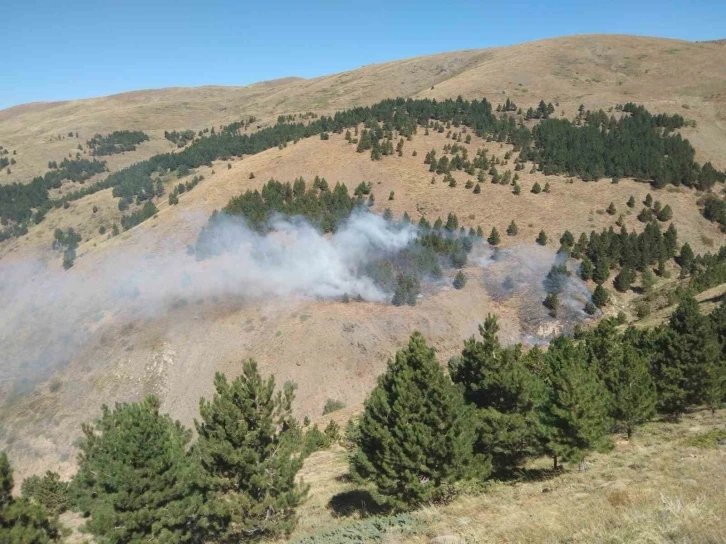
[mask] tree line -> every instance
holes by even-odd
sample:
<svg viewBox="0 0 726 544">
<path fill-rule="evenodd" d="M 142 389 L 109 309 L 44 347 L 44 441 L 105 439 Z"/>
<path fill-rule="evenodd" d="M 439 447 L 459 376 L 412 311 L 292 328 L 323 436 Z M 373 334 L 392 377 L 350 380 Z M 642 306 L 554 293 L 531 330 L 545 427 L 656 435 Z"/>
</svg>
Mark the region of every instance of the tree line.
<svg viewBox="0 0 726 544">
<path fill-rule="evenodd" d="M 684 297 L 668 323 L 650 330 L 619 329 L 616 319 L 605 319 L 593 330 L 579 330 L 573 338 L 557 337 L 546 350 L 535 348 L 525 352 L 520 345 L 504 347 L 499 343 L 497 319 L 490 315 L 480 329 L 480 337 L 467 340 L 460 355 L 449 360 L 447 374 L 420 333 L 413 334 L 407 347 L 397 353 L 367 399 L 359 422 L 349 430 L 353 446 L 350 456 L 350 472 L 360 484 L 374 486 L 376 499 L 396 509 L 407 509 L 448 497 L 469 482 L 475 485 L 489 478 L 510 479 L 521 473 L 527 460 L 545 455 L 552 458 L 554 470 L 561 470 L 562 463 L 582 463 L 589 452 L 611 450 L 610 432 L 623 432 L 629 439 L 640 425 L 660 414 L 675 419 L 692 407 L 721 408 L 726 392 L 725 339 L 726 303 L 722 303 L 710 316 L 703 316 L 694 298 Z"/>
<path fill-rule="evenodd" d="M 680 116 L 654 116 L 641 107 L 626 105 L 627 114 L 618 121 L 602 112 L 587 112 L 583 126 L 559 119 L 543 119 L 531 130 L 509 113 L 496 114 L 486 99 L 469 101 L 460 98 L 440 101 L 425 99 L 387 99 L 369 107 L 358 107 L 303 122 L 280 122 L 252 133 L 240 133 L 247 125 L 242 122 L 229 125 L 196 140 L 180 152 L 160 154 L 109 175 L 106 179 L 66 196 L 61 202 L 74 200 L 107 188 L 114 188 L 114 196 L 131 201 L 136 196 L 141 201 L 158 195 L 154 189 L 154 176 L 181 169 L 188 171 L 213 162 L 256 153 L 315 135 L 335 133 L 364 124 L 374 155 L 393 152 L 391 138 L 386 138 L 383 146 L 379 140 L 395 132 L 408 138 L 421 126 L 427 128 L 437 123 L 455 127 L 467 127 L 480 137 L 512 144 L 516 151 L 521 151 L 518 161 L 533 160 L 545 174 L 564 172 L 587 179 L 596 179 L 605 175 L 617 177 L 628 175 L 651 181 L 656 187 L 671 183 L 706 189 L 725 178 L 709 164 L 701 166 L 693 160 L 694 150 L 688 141 L 669 131 L 683 123 Z M 40 202 L 28 202 L 23 208 L 27 214 L 47 200 L 47 187 L 42 187 Z M 119 131 L 119 146 L 142 137 L 131 131 Z M 0 193 L 0 204 L 7 201 Z"/>
<path fill-rule="evenodd" d="M 106 161 L 90 160 L 81 158 L 73 159 L 65 158 L 59 165 L 53 161 L 53 167 L 43 176 L 37 176 L 30 182 L 26 184 L 16 183 L 0 185 L 0 219 L 5 227 L 13 222 L 16 226 L 29 220 L 33 217 L 33 209 L 37 209 L 36 216 L 43 217 L 55 204 L 49 200 L 49 190 L 60 188 L 63 181 L 68 180 L 74 182 L 81 183 L 95 175 L 106 171 Z"/>
<path fill-rule="evenodd" d="M 630 439 L 641 425 L 659 415 L 676 420 L 687 410 L 702 406 L 714 411 L 722 406 L 726 392 L 726 302 L 706 317 L 692 297 L 684 297 L 667 323 L 652 329 L 620 328 L 616 319 L 604 319 L 595 328 L 556 338 L 546 350 L 535 347 L 526 352 L 521 345 L 501 346 L 497 318 L 490 315 L 479 328 L 480 337 L 466 340 L 460 355 L 449 360 L 447 373 L 421 334 L 413 333 L 407 346 L 397 352 L 365 401 L 362 415 L 345 428 L 345 442 L 349 449 L 349 469 L 354 481 L 373 490 L 376 501 L 394 510 L 405 510 L 453 496 L 459 490 L 479 486 L 490 478 L 515 479 L 529 459 L 550 456 L 555 472 L 568 463 L 582 463 L 591 452 L 611 450 L 610 433 L 623 433 Z M 87 530 L 102 541 L 116 543 L 147 541 L 173 542 L 240 541 L 288 535 L 296 525 L 296 509 L 306 497 L 307 488 L 295 478 L 307 455 L 340 439 L 339 427 L 332 421 L 324 431 L 297 422 L 292 415 L 295 386 L 289 382 L 277 390 L 274 378 L 263 378 L 252 360 L 244 362 L 241 376 L 231 381 L 217 373 L 211 400 L 201 398 L 194 442 L 191 431 L 161 412 L 158 398 L 104 407 L 95 423 L 84 425 L 77 472 L 68 483 L 52 472 L 30 478 L 22 484 L 22 498 L 12 497 L 13 476 L 6 454 L 0 455 L 0 540 L 11 544 L 58 541 L 60 533 L 56 515 L 69 508 L 84 514 Z"/>
</svg>

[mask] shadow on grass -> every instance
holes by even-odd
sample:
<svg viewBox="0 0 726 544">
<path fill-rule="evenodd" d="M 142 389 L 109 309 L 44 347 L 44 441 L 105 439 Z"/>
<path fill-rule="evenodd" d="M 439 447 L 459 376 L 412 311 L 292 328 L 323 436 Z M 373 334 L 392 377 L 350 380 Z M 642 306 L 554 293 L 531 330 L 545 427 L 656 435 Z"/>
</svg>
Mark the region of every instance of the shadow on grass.
<svg viewBox="0 0 726 544">
<path fill-rule="evenodd" d="M 333 496 L 328 503 L 328 507 L 332 510 L 335 516 L 348 517 L 356 514 L 362 517 L 382 515 L 386 514 L 390 512 L 390 508 L 377 502 L 368 490 L 361 489 L 356 489 L 339 493 Z"/>
</svg>

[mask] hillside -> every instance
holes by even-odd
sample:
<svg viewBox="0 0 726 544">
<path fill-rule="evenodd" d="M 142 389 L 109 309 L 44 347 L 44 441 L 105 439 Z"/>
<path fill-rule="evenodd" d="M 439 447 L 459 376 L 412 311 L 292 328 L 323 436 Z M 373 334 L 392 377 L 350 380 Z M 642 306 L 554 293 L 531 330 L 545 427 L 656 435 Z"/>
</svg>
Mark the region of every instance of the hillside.
<svg viewBox="0 0 726 544">
<path fill-rule="evenodd" d="M 198 398 L 210 394 L 215 371 L 238 375 L 242 358 L 257 358 L 263 372 L 299 384 L 295 415 L 318 418 L 328 397 L 359 407 L 390 358 L 414 329 L 422 331 L 445 362 L 490 312 L 500 315 L 503 341 L 536 344 L 571 325 L 547 318 L 538 292 L 523 290 L 512 296 L 499 296 L 487 284 L 487 277 L 509 277 L 516 268 L 544 274 L 552 263 L 560 236 L 569 229 L 575 236 L 616 226 L 620 213 L 627 229 L 643 230 L 637 216 L 648 194 L 671 207 L 680 243 L 688 242 L 697 254 L 718 249 L 726 239 L 719 227 L 701 215 L 703 193 L 683 186 L 656 190 L 632 179 L 588 181 L 526 169 L 519 172 L 522 194 L 514 195 L 510 186 L 484 182 L 479 196 L 464 186 L 476 177 L 459 171 L 455 188 L 423 163 L 426 152 L 452 144 L 445 133 L 419 131 L 404 143 L 402 155 L 373 161 L 336 133 L 324 141 L 316 136 L 240 158 L 231 157 L 194 170 L 205 179 L 171 206 L 166 199 L 182 177 L 170 172 L 160 179 L 165 191 L 155 216 L 113 238 L 107 234 L 123 215 L 110 187 L 52 210 L 24 236 L 0 242 L 0 265 L 13 267 L 7 284 L 33 298 L 43 311 L 26 314 L 20 305 L 6 308 L 6 322 L 17 321 L 6 341 L 25 355 L 16 373 L 0 382 L 0 392 L 11 401 L 0 408 L 0 447 L 8 446 L 20 476 L 51 469 L 71 475 L 81 423 L 97 414 L 102 403 L 136 400 L 148 393 L 159 394 L 165 410 L 189 425 L 197 414 Z M 249 133 L 274 125 L 278 116 L 313 112 L 320 115 L 393 97 L 487 99 L 496 105 L 509 97 L 525 110 L 543 101 L 557 104 L 555 117 L 574 118 L 581 103 L 590 111 L 635 101 L 655 113 L 679 114 L 696 124 L 678 131 L 694 145 L 697 160 L 726 170 L 726 58 L 722 44 L 621 36 L 574 36 L 499 48 L 448 53 L 375 65 L 310 80 L 290 78 L 242 87 L 177 88 L 142 91 L 86 100 L 17 106 L 0 112 L 0 145 L 18 152 L 11 174 L 0 173 L 0 183 L 26 182 L 46 172 L 48 161 L 61 161 L 97 133 L 139 129 L 151 137 L 134 150 L 104 157 L 111 172 L 177 147 L 163 136 L 165 131 L 204 130 L 255 116 Z M 464 226 L 502 232 L 502 247 L 511 249 L 520 260 L 491 265 L 485 249 L 463 269 L 470 280 L 465 290 L 452 289 L 453 270 L 427 291 L 415 307 L 397 307 L 372 301 L 343 304 L 337 300 L 298 295 L 280 297 L 244 290 L 207 288 L 187 294 L 158 270 L 192 270 L 188 254 L 210 214 L 247 189 L 259 189 L 269 178 L 291 182 L 300 175 L 310 184 L 317 175 L 352 188 L 369 181 L 376 199 L 371 209 L 380 215 L 389 208 L 397 219 L 407 212 L 414 222 L 457 214 Z M 74 267 L 63 272 L 61 253 L 51 248 L 56 230 L 72 228 L 82 236 Z M 172 309 L 155 298 L 147 306 L 126 302 L 122 283 L 140 280 L 175 300 Z M 472 157 L 480 148 L 504 162 L 515 146 L 474 136 L 462 145 Z M 634 320 L 636 292 L 614 293 L 607 314 L 625 311 Z M 47 323 L 62 329 L 56 350 L 23 349 L 43 345 Z M 542 229 L 551 239 L 546 249 L 531 246 Z M 535 183 L 552 186 L 550 193 L 530 193 Z M 512 219 L 520 226 L 517 236 L 504 235 Z M 64 195 L 78 186 L 64 182 L 57 194 Z M 677 283 L 675 264 L 672 277 L 659 286 Z M 631 195 L 638 204 L 631 210 L 626 203 Z M 220 271 L 203 263 L 211 276 Z M 611 202 L 618 213 L 605 212 Z M 106 176 L 98 173 L 89 184 Z"/>
<path fill-rule="evenodd" d="M 175 88 L 132 92 L 107 97 L 66 102 L 29 104 L 0 111 L 0 145 L 18 150 L 18 162 L 10 175 L 0 176 L 0 182 L 24 181 L 45 171 L 45 164 L 75 151 L 76 142 L 50 140 L 69 131 L 78 132 L 81 140 L 116 130 L 145 130 L 153 139 L 133 153 L 113 158 L 112 167 L 124 165 L 174 147 L 162 137 L 164 131 L 207 128 L 254 115 L 264 123 L 273 123 L 278 115 L 311 111 L 322 114 L 357 105 L 366 105 L 394 96 L 443 98 L 461 96 L 470 99 L 486 96 L 492 101 L 509 96 L 521 104 L 535 105 L 542 99 L 557 101 L 569 116 L 582 102 L 591 110 L 635 100 L 653 111 L 680 111 L 698 122 L 698 130 L 689 135 L 699 153 L 726 168 L 722 142 L 726 140 L 726 97 L 723 86 L 726 69 L 722 46 L 717 43 L 694 43 L 667 39 L 609 35 L 583 35 L 534 42 L 508 47 L 447 53 L 367 66 L 338 74 L 309 80 L 290 78 L 240 87 Z"/>
</svg>

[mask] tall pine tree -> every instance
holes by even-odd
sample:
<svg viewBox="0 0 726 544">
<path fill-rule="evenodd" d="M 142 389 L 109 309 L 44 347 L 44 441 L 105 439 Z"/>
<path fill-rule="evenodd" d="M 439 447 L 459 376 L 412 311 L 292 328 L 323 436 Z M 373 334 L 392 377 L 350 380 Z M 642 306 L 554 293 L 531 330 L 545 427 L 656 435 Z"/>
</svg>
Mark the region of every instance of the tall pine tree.
<svg viewBox="0 0 726 544">
<path fill-rule="evenodd" d="M 459 385 L 463 392 L 465 400 L 477 407 L 478 433 L 474 451 L 492 457 L 493 469 L 500 474 L 506 474 L 521 466 L 527 457 L 541 454 L 543 433 L 540 423 L 539 412 L 545 399 L 543 383 L 528 368 L 520 346 L 505 349 L 500 346 L 497 334 L 499 329 L 496 317 L 490 314 L 479 328 L 481 340 L 471 338 L 465 342 L 461 357 L 453 358 L 449 363 L 450 374 L 453 381 Z"/>
<path fill-rule="evenodd" d="M 608 413 L 609 397 L 608 392 L 592 364 L 588 365 L 585 350 L 567 337 L 560 337 L 552 343 L 544 358 L 548 362 L 550 383 L 549 398 L 543 412 L 543 419 L 549 434 L 547 448 L 553 459 L 554 468 L 557 469 L 559 460 L 581 462 L 589 451 L 602 449 L 609 445 L 608 433 L 611 423 Z"/>
<path fill-rule="evenodd" d="M 360 421 L 356 447 L 350 458 L 350 470 L 357 480 L 374 482 L 380 497 L 398 510 L 440 498 L 450 485 L 459 480 L 486 477 L 491 470 L 487 459 L 473 453 L 475 434 L 471 410 L 467 409 L 462 396 L 442 370 L 432 349 L 428 347 L 421 333 L 413 333 L 406 348 L 399 350 L 367 399 Z"/>
<path fill-rule="evenodd" d="M 297 520 L 295 510 L 305 495 L 305 488 L 295 482 L 295 477 L 302 464 L 302 457 L 297 455 L 291 406 L 294 396 L 294 387 L 287 383 L 282 391 L 275 393 L 275 382 L 273 376 L 265 380 L 260 376 L 255 361 L 244 361 L 242 375 L 229 383 L 223 374 L 215 375 L 215 394 L 211 401 L 200 400 L 201 421 L 195 423 L 198 436 L 196 450 L 201 466 L 211 478 L 211 488 L 218 526 L 216 536 L 224 540 L 267 537 L 288 534 L 294 527 Z"/>
<path fill-rule="evenodd" d="M 207 518 L 204 511 L 204 497 L 198 465 L 186 451 L 192 432 L 159 412 L 160 402 L 156 397 L 151 396 L 139 403 L 119 404 L 112 410 L 104 405 L 101 416 L 94 425 L 84 425 L 85 439 L 80 447 L 79 468 L 73 482 L 80 496 L 80 507 L 91 517 L 86 526 L 90 532 L 113 544 L 149 541 L 173 543 L 182 542 L 200 542 L 207 529 Z"/>
</svg>

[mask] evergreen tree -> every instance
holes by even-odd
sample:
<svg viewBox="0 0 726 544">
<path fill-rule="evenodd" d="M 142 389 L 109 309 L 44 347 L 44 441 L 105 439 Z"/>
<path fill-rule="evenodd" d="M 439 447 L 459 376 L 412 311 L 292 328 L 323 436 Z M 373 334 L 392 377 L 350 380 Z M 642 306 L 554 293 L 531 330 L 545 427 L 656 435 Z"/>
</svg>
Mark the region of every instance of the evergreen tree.
<svg viewBox="0 0 726 544">
<path fill-rule="evenodd" d="M 559 301 L 557 293 L 548 293 L 545 298 L 543 302 L 544 306 L 550 310 L 550 315 L 555 318 L 557 317 L 558 309 L 559 305 Z"/>
<path fill-rule="evenodd" d="M 634 427 L 648 421 L 655 413 L 657 397 L 655 387 L 649 371 L 649 364 L 646 358 L 637 352 L 635 348 L 626 344 L 622 351 L 622 355 L 615 369 L 613 384 L 609 388 L 612 394 L 613 410 L 613 418 L 624 427 L 629 440 L 631 438 Z"/>
<path fill-rule="evenodd" d="M 549 433 L 547 448 L 553 459 L 556 470 L 559 460 L 581 462 L 589 451 L 602 449 L 609 444 L 608 433 L 611 422 L 608 415 L 608 392 L 593 367 L 586 363 L 586 356 L 582 348 L 566 337 L 559 337 L 550 347 L 545 356 L 549 370 L 550 384 L 549 399 L 544 408 L 543 419 Z"/>
<path fill-rule="evenodd" d="M 518 228 L 514 220 L 512 220 L 509 225 L 506 232 L 510 236 L 516 236 L 518 232 Z"/>
<path fill-rule="evenodd" d="M 542 246 L 546 246 L 547 242 L 548 239 L 546 234 L 542 229 L 536 239 L 536 243 Z"/>
<path fill-rule="evenodd" d="M 635 275 L 632 269 L 625 265 L 619 272 L 614 279 L 613 284 L 616 290 L 620 292 L 625 292 L 629 290 L 631 286 L 635 279 Z"/>
<path fill-rule="evenodd" d="M 186 451 L 192 432 L 159 412 L 160 402 L 156 397 L 151 396 L 139 403 L 117 404 L 113 411 L 104 405 L 101 416 L 94 424 L 83 427 L 85 438 L 80 447 L 79 467 L 73 484 L 78 491 L 80 507 L 91 517 L 86 526 L 90 532 L 112 543 L 127 543 L 144 541 L 179 542 L 199 542 L 208 528 L 204 505 L 203 481 L 200 477 L 199 466 Z"/>
<path fill-rule="evenodd" d="M 500 241 L 500 236 L 496 228 L 497 227 L 493 227 L 491 232 L 487 240 L 490 245 L 495 246 L 499 244 L 501 240 Z"/>
<path fill-rule="evenodd" d="M 21 489 L 22 495 L 25 498 L 34 500 L 45 507 L 48 512 L 53 515 L 58 515 L 68 510 L 71 504 L 71 495 L 69 483 L 61 480 L 59 474 L 48 470 L 45 475 L 41 476 L 36 475 L 28 477 L 23 481 Z"/>
<path fill-rule="evenodd" d="M 244 362 L 242 375 L 229 383 L 224 375 L 218 373 L 214 379 L 215 393 L 211 401 L 201 399 L 200 404 L 201 421 L 195 423 L 198 436 L 196 448 L 201 467 L 211 479 L 211 490 L 218 518 L 217 537 L 223 540 L 268 537 L 287 534 L 294 528 L 296 521 L 295 509 L 304 497 L 305 489 L 295 482 L 295 477 L 302 464 L 302 458 L 296 454 L 291 428 L 293 419 L 291 406 L 294 399 L 294 386 L 288 383 L 276 395 L 274 378 L 263 379 L 258 372 L 257 365 L 252 359 Z"/>
<path fill-rule="evenodd" d="M 709 369 L 716 366 L 721 355 L 717 337 L 708 318 L 701 314 L 696 300 L 690 296 L 686 296 L 681 301 L 669 321 L 668 327 L 655 330 L 656 340 L 652 370 L 658 394 L 658 407 L 661 412 L 678 418 L 689 405 L 699 404 L 706 401 L 705 394 L 708 387 Z"/>
<path fill-rule="evenodd" d="M 680 250 L 680 254 L 677 260 L 678 263 L 681 268 L 681 277 L 685 277 L 686 275 L 690 274 L 692 270 L 695 257 L 693 252 L 689 244 L 685 243 Z"/>
<path fill-rule="evenodd" d="M 458 218 L 455 214 L 451 213 L 449 213 L 447 219 L 445 227 L 448 231 L 453 233 L 453 232 L 457 230 L 458 226 Z"/>
<path fill-rule="evenodd" d="M 6 454 L 3 451 L 0 455 L 0 541 L 4 544 L 43 544 L 61 541 L 60 528 L 55 518 L 49 519 L 45 508 L 42 504 L 31 501 L 25 498 L 13 499 L 12 492 L 14 486 L 13 471 Z"/>
<path fill-rule="evenodd" d="M 633 208 L 635 204 L 635 200 L 633 196 L 631 195 L 628 200 L 627 202 L 627 206 L 631 208 Z"/>
<path fill-rule="evenodd" d="M 672 209 L 669 205 L 665 205 L 657 214 L 657 219 L 662 222 L 669 221 L 672 219 L 673 215 Z"/>
<path fill-rule="evenodd" d="M 608 278 L 610 273 L 609 266 L 607 259 L 601 258 L 598 259 L 592 274 L 592 279 L 599 285 L 605 282 Z"/>
<path fill-rule="evenodd" d="M 453 282 L 453 286 L 457 289 L 461 289 L 465 286 L 467 281 L 466 277 L 462 271 L 459 271 L 456 275 L 454 280 Z"/>
<path fill-rule="evenodd" d="M 580 276 L 583 281 L 587 281 L 591 279 L 593 272 L 593 268 L 592 263 L 589 258 L 585 257 L 582 261 L 580 267 L 580 271 L 579 269 Z"/>
<path fill-rule="evenodd" d="M 609 299 L 609 294 L 607 290 L 600 284 L 598 284 L 595 289 L 592 296 L 592 301 L 594 305 L 598 308 L 602 308 L 608 303 Z"/>
<path fill-rule="evenodd" d="M 539 194 L 542 190 L 542 189 L 539 183 L 537 182 L 535 182 L 532 187 L 531 192 L 535 194 Z"/>
<path fill-rule="evenodd" d="M 420 333 L 413 333 L 407 348 L 399 350 L 367 399 L 359 424 L 359 431 L 350 461 L 351 474 L 358 480 L 373 482 L 379 496 L 397 509 L 411 507 L 440 498 L 451 484 L 463 479 L 486 477 L 491 470 L 487 460 L 473 452 L 475 433 L 471 410 L 467 409 L 459 392 L 444 373 L 435 356 Z"/>
<path fill-rule="evenodd" d="M 490 314 L 479 328 L 481 340 L 471 338 L 465 341 L 461 357 L 455 357 L 448 363 L 452 380 L 462 388 L 466 401 L 476 407 L 479 425 L 475 451 L 486 456 L 491 456 L 494 469 L 499 474 L 510 473 L 524 462 L 527 457 L 542 454 L 543 431 L 539 419 L 539 411 L 545 399 L 543 382 L 529 369 L 529 355 L 523 357 L 520 346 L 505 349 L 500 346 L 497 334 L 499 329 L 496 317 Z"/>
<path fill-rule="evenodd" d="M 617 211 L 617 210 L 613 202 L 611 202 L 606 210 L 609 215 L 614 215 Z"/>
</svg>

